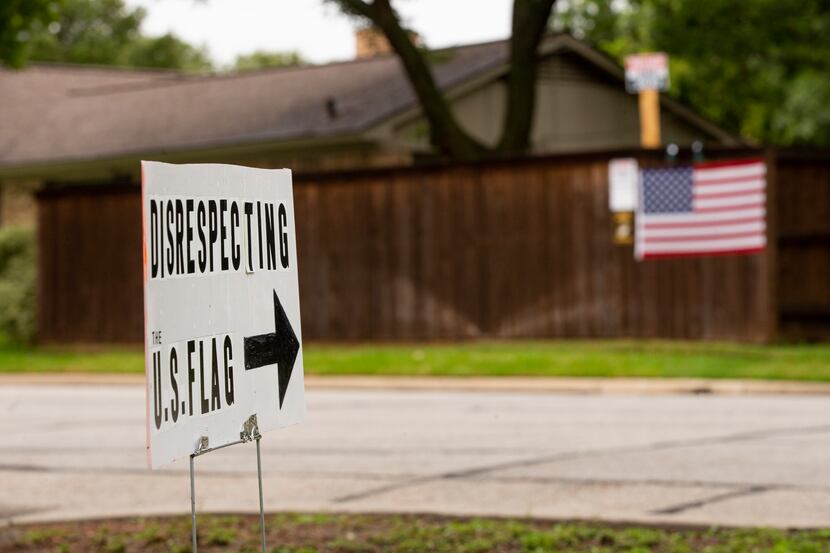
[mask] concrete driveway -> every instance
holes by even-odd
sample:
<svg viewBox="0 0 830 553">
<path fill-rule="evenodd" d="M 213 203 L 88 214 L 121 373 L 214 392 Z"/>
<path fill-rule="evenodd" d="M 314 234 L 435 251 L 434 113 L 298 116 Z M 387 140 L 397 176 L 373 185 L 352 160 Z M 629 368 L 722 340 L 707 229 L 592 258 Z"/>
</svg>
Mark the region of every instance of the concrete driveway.
<svg viewBox="0 0 830 553">
<path fill-rule="evenodd" d="M 390 512 L 417 512 L 718 525 L 764 525 L 786 527 L 830 527 L 830 396 L 613 395 L 457 391 L 309 390 L 307 423 L 267 434 L 262 440 L 266 508 L 270 510 Z M 50 385 L 4 384 L 0 391 L 0 523 L 110 516 L 189 513 L 189 479 L 186 459 L 156 473 L 144 469 L 144 390 L 138 385 Z M 200 512 L 257 511 L 255 446 L 247 443 L 197 458 L 197 499 Z"/>
</svg>

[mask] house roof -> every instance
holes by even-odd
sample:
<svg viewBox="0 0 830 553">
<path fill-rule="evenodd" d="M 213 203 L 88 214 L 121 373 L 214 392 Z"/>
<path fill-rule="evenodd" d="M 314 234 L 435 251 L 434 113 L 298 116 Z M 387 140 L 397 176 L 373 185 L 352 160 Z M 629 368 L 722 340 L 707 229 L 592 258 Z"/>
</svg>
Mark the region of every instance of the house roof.
<svg viewBox="0 0 830 553">
<path fill-rule="evenodd" d="M 189 76 L 167 71 L 137 71 L 66 65 L 35 65 L 22 71 L 0 70 L 0 169 L 97 160 L 258 143 L 359 135 L 394 115 L 417 109 L 417 101 L 396 56 L 381 57 L 322 65 L 261 70 L 223 75 Z M 447 49 L 435 55 L 433 70 L 439 86 L 446 91 L 483 75 L 507 69 L 508 41 L 500 41 Z M 545 52 L 568 47 L 622 79 L 620 67 L 566 34 L 548 36 L 543 46 Z M 687 118 L 710 134 L 728 136 L 714 126 L 675 106 Z"/>
</svg>

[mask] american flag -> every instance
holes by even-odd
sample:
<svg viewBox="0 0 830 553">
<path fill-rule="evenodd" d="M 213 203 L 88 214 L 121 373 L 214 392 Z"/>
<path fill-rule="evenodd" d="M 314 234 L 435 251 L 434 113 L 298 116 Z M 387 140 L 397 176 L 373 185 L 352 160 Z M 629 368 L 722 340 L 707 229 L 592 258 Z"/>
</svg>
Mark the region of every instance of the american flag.
<svg viewBox="0 0 830 553">
<path fill-rule="evenodd" d="M 690 166 L 641 170 L 639 205 L 636 223 L 635 256 L 639 259 L 666 257 L 755 253 L 763 250 L 766 243 L 766 192 L 766 166 L 763 160 L 750 159 L 701 163 Z"/>
</svg>

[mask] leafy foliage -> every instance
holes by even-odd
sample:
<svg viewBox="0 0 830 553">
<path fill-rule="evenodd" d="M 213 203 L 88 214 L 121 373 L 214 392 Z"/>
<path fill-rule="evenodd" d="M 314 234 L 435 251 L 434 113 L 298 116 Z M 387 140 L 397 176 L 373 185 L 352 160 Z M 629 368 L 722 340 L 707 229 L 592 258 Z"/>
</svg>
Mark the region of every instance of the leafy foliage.
<svg viewBox="0 0 830 553">
<path fill-rule="evenodd" d="M 142 37 L 126 49 L 126 61 L 125 65 L 134 67 L 178 69 L 188 71 L 211 71 L 212 63 L 205 49 L 201 47 L 196 47 L 169 33 L 158 37 Z"/>
<path fill-rule="evenodd" d="M 698 111 L 727 129 L 766 144 L 830 146 L 830 19 L 830 7 L 824 0 L 567 0 L 560 4 L 554 23 L 555 28 L 570 30 L 615 57 L 642 51 L 666 51 L 670 56 L 672 87 L 671 94 L 694 106 Z"/>
<path fill-rule="evenodd" d="M 287 52 L 256 51 L 249 54 L 237 56 L 234 65 L 234 69 L 239 71 L 259 69 L 273 67 L 282 67 L 303 65 L 305 61 L 297 51 Z"/>
<path fill-rule="evenodd" d="M 56 21 L 58 15 L 59 3 L 53 0 L 3 0 L 0 4 L 0 64 L 6 64 L 16 67 L 21 65 L 25 56 L 26 44 L 31 36 L 32 29 L 35 25 L 45 28 Z"/>
<path fill-rule="evenodd" d="M 36 305 L 35 300 L 35 235 L 33 230 L 13 227 L 0 229 L 0 333 L 13 342 L 26 343 L 33 341 L 36 329 L 35 322 Z"/>
<path fill-rule="evenodd" d="M 65 0 L 58 19 L 49 24 L 36 23 L 29 38 L 24 45 L 25 56 L 30 60 L 109 65 L 128 67 L 171 68 L 194 71 L 211 69 L 211 62 L 205 50 L 191 45 L 172 34 L 155 37 L 143 36 L 140 26 L 147 15 L 142 8 L 128 8 L 123 0 Z"/>
</svg>

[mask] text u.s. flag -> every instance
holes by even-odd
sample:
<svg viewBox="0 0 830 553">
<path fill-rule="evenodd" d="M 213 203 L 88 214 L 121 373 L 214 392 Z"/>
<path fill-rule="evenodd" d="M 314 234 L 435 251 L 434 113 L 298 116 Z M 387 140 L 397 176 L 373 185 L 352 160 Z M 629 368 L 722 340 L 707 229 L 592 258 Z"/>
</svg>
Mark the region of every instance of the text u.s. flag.
<svg viewBox="0 0 830 553">
<path fill-rule="evenodd" d="M 641 173 L 635 237 L 635 258 L 640 259 L 667 257 L 756 253 L 764 250 L 766 243 L 766 166 L 762 159 L 748 159 L 701 163 L 691 166 L 645 169 Z"/>
</svg>

